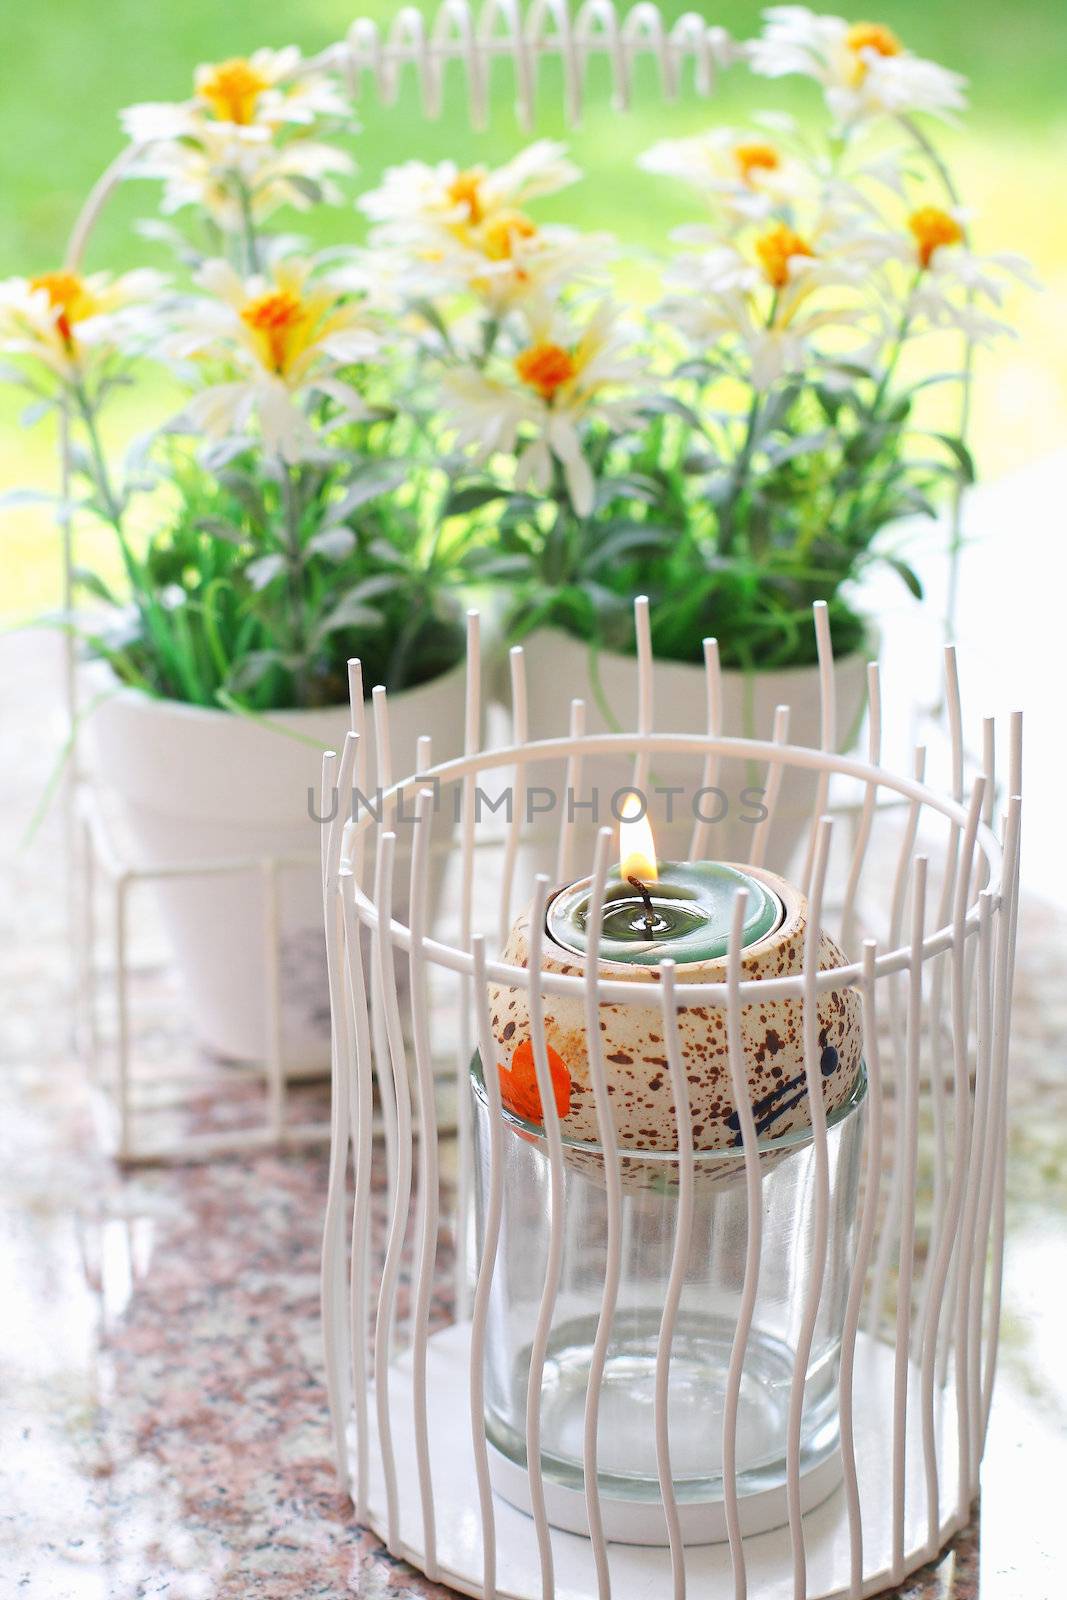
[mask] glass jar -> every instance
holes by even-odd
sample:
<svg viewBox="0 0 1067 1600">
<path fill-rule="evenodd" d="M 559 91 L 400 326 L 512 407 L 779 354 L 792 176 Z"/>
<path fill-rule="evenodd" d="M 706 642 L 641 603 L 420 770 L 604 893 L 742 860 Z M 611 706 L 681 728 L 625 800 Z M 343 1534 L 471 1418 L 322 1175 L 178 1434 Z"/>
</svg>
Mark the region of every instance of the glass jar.
<svg viewBox="0 0 1067 1600">
<path fill-rule="evenodd" d="M 678 1206 L 676 1155 L 668 1151 L 622 1153 L 621 1275 L 600 1400 L 597 1470 L 606 1537 L 658 1544 L 666 1539 L 656 1460 L 654 1401 L 657 1344 L 674 1248 Z M 747 1202 L 742 1149 L 695 1152 L 692 1240 L 671 1354 L 667 1408 L 672 1479 L 683 1523 L 700 1540 L 725 1536 L 722 1469 L 723 1411 L 746 1258 Z M 787 1425 L 794 1360 L 809 1285 L 815 1232 L 816 1156 L 809 1129 L 760 1141 L 763 1234 L 758 1289 L 745 1355 L 738 1407 L 736 1461 L 743 1531 L 755 1532 L 784 1523 Z M 543 1130 L 503 1109 L 503 1214 L 486 1331 L 485 1424 L 496 1490 L 527 1510 L 526 1407 L 532 1340 L 544 1287 L 549 1238 L 550 1166 Z M 564 1234 L 562 1268 L 541 1385 L 541 1459 L 550 1522 L 585 1532 L 583 1441 L 586 1396 L 605 1276 L 608 1204 L 601 1147 L 564 1138 Z M 837 1385 L 841 1333 L 850 1274 L 861 1156 L 866 1078 L 862 1068 L 852 1094 L 827 1122 L 830 1192 L 827 1257 L 805 1385 L 800 1441 L 800 1471 L 808 1486 L 804 1507 L 826 1496 L 839 1479 Z M 489 1186 L 489 1109 L 478 1057 L 472 1062 L 479 1253 L 482 1245 Z"/>
</svg>

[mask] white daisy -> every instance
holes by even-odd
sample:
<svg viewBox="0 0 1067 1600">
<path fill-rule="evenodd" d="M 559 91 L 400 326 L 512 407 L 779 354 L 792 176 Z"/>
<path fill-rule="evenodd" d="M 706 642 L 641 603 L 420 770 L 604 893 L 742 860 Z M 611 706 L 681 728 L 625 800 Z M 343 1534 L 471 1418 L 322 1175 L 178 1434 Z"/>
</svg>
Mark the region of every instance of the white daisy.
<svg viewBox="0 0 1067 1600">
<path fill-rule="evenodd" d="M 305 210 L 314 197 L 335 205 L 343 197 L 331 177 L 351 172 L 354 165 L 345 153 L 320 141 L 299 137 L 277 146 L 264 126 L 244 127 L 201 119 L 181 138 L 163 140 L 148 147 L 128 176 L 160 179 L 164 185 L 162 212 L 172 213 L 192 204 L 202 209 L 226 232 L 238 232 L 244 224 L 246 205 L 254 223 L 261 224 L 284 203 Z"/>
<path fill-rule="evenodd" d="M 522 300 L 543 297 L 567 278 L 586 273 L 608 255 L 604 240 L 586 238 L 569 227 L 538 224 L 524 208 L 529 201 L 557 191 L 580 176 L 558 143 L 542 139 L 499 168 L 458 168 L 453 161 L 432 166 L 414 161 L 388 170 L 380 187 L 362 196 L 358 204 L 375 224 L 370 235 L 373 249 L 391 255 L 390 271 L 410 297 L 435 297 L 442 292 L 473 291 L 497 317 Z"/>
<path fill-rule="evenodd" d="M 193 398 L 176 424 L 217 436 L 243 430 L 254 413 L 258 417 L 266 448 L 291 462 L 317 445 L 301 401 L 316 392 L 331 397 L 350 418 L 368 414 L 360 393 L 337 374 L 342 367 L 374 360 L 381 352 L 382 340 L 360 304 L 347 299 L 335 283 L 327 277 L 312 278 L 313 262 L 292 258 L 273 264 L 270 275 L 243 280 L 225 261 L 211 261 L 201 269 L 197 281 L 210 295 L 187 306 L 177 331 L 167 344 L 165 353 L 180 361 L 220 362 L 235 371 L 235 378 L 211 385 Z"/>
<path fill-rule="evenodd" d="M 261 222 L 284 202 L 305 209 L 314 197 L 335 204 L 342 198 L 330 175 L 351 172 L 353 164 L 347 154 L 309 136 L 317 124 L 327 120 L 351 118 L 350 106 L 331 77 L 306 69 L 296 47 L 279 51 L 261 50 L 248 57 L 196 68 L 193 98 L 180 103 L 148 103 L 129 107 L 121 114 L 125 131 L 134 144 L 145 148 L 127 175 L 162 179 L 164 186 L 163 210 L 172 212 L 191 204 L 201 207 L 227 232 L 239 230 L 248 210 L 254 222 Z"/>
<path fill-rule="evenodd" d="M 1010 252 L 979 256 L 968 246 L 965 214 L 959 209 L 948 210 L 926 204 L 908 213 L 903 228 L 882 236 L 884 260 L 900 262 L 907 270 L 911 284 L 906 308 L 912 327 L 956 328 L 980 343 L 1010 331 L 1005 324 L 982 309 L 982 302 L 999 308 L 1013 281 L 1036 289 L 1037 284 L 1027 260 Z"/>
<path fill-rule="evenodd" d="M 456 429 L 459 446 L 471 448 L 479 461 L 501 453 L 515 456 L 515 486 L 545 493 L 551 488 L 555 461 L 560 465 L 572 505 L 579 515 L 589 515 L 595 502 L 595 479 L 583 451 L 583 435 L 591 423 L 600 422 L 616 430 L 637 424 L 634 385 L 642 370 L 640 361 L 631 353 L 633 340 L 610 303 L 602 302 L 588 324 L 577 330 L 541 308 L 529 318 L 529 342 L 518 350 L 508 370 L 500 362 L 498 371 L 467 366 L 449 370 L 443 380 L 446 417 Z"/>
<path fill-rule="evenodd" d="M 165 279 L 153 270 L 141 269 L 115 277 L 106 272 L 84 276 L 68 271 L 54 271 L 31 278 L 11 278 L 0 284 L 0 349 L 7 355 L 28 360 L 27 377 L 33 368 L 43 367 L 50 376 L 69 383 L 82 380 L 90 363 L 128 345 L 145 324 L 146 311 L 163 289 Z"/>
<path fill-rule="evenodd" d="M 803 176 L 798 166 L 774 140 L 728 128 L 715 128 L 687 138 L 661 141 L 639 156 L 639 166 L 654 174 L 680 179 L 719 205 L 725 211 L 747 219 L 764 218 L 803 188 Z"/>
<path fill-rule="evenodd" d="M 840 219 L 828 212 L 804 235 L 780 221 L 730 240 L 705 227 L 679 230 L 680 238 L 705 248 L 678 258 L 668 273 L 669 292 L 661 308 L 664 317 L 679 329 L 697 351 L 704 352 L 721 339 L 732 337 L 746 354 L 747 376 L 756 390 L 765 390 L 783 376 L 801 370 L 821 353 L 815 336 L 827 330 L 855 330 L 868 316 L 862 288 L 876 256 L 863 236 L 840 225 Z"/>
<path fill-rule="evenodd" d="M 891 30 L 880 23 L 860 22 L 851 24 L 837 16 L 816 14 L 806 7 L 789 5 L 769 8 L 764 14 L 764 32 L 749 45 L 749 64 L 756 73 L 772 77 L 797 73 L 812 77 L 823 86 L 828 106 L 840 124 L 847 127 L 863 119 L 882 114 L 901 115 L 922 112 L 944 115 L 965 108 L 965 80 L 959 75 L 909 53 Z"/>
<path fill-rule="evenodd" d="M 452 160 L 432 166 L 415 160 L 387 170 L 379 188 L 363 194 L 358 203 L 367 216 L 384 230 L 380 236 L 390 241 L 433 243 L 449 237 L 467 238 L 470 232 L 504 213 L 521 211 L 531 200 L 558 192 L 581 177 L 578 169 L 566 158 L 564 145 L 548 140 L 537 140 L 500 168 L 488 169 L 481 165 L 461 170 Z"/>
<path fill-rule="evenodd" d="M 187 101 L 170 103 L 143 103 L 126 108 L 120 115 L 124 129 L 134 144 L 194 133 L 205 120 L 232 128 L 265 128 L 269 133 L 286 124 L 308 125 L 322 118 L 349 118 L 352 109 L 336 82 L 326 74 L 307 69 L 296 46 L 276 51 L 262 48 L 248 58 L 234 58 L 215 64 L 204 64 L 195 68 L 193 97 Z"/>
</svg>

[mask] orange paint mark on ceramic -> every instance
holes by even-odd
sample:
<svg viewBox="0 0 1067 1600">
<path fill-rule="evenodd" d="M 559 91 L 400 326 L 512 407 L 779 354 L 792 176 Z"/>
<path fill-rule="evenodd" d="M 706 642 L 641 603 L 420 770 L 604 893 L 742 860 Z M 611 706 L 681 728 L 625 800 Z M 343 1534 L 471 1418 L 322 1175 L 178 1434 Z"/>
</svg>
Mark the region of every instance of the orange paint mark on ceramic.
<svg viewBox="0 0 1067 1600">
<path fill-rule="evenodd" d="M 499 1072 L 502 1102 L 508 1110 L 525 1121 L 539 1123 L 543 1122 L 543 1111 L 534 1062 L 532 1040 L 524 1039 L 516 1048 L 512 1055 L 510 1071 L 500 1067 Z M 563 1119 L 570 1111 L 571 1075 L 562 1057 L 549 1044 L 547 1054 L 555 1104 L 558 1116 Z"/>
</svg>

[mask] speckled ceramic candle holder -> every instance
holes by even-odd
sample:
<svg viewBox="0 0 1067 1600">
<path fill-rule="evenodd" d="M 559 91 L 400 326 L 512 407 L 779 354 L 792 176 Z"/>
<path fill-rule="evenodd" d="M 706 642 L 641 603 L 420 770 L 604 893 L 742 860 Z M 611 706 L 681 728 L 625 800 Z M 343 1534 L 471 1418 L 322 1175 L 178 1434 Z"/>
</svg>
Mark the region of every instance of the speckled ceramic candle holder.
<svg viewBox="0 0 1067 1600">
<path fill-rule="evenodd" d="M 679 1145 L 661 1015 L 654 1008 L 602 1002 L 600 1010 L 604 1060 L 619 1152 L 672 1151 Z M 757 1133 L 769 1145 L 811 1126 L 803 1055 L 802 1002 L 786 998 L 741 1008 L 741 1036 Z M 602 1162 L 582 998 L 553 997 L 545 1001 L 545 1037 L 567 1163 L 595 1177 Z M 729 1066 L 725 1011 L 703 1005 L 678 1009 L 679 1044 L 687 1071 L 694 1152 L 737 1150 L 741 1141 Z M 490 1012 L 503 1107 L 520 1132 L 537 1138 L 544 1130 L 534 1066 L 528 996 L 518 989 L 490 986 Z M 817 1037 L 823 1102 L 828 1118 L 849 1098 L 856 1083 L 862 1056 L 861 1006 L 853 988 L 823 991 L 817 1005 Z M 802 971 L 807 930 L 806 899 L 792 884 L 764 870 L 747 867 L 780 901 L 784 912 L 777 927 L 744 950 L 741 979 L 773 979 Z M 546 933 L 542 970 L 584 976 L 588 957 L 563 948 Z M 623 1154 L 621 1166 L 624 1184 L 643 1186 L 671 1181 L 662 1161 L 648 1162 Z M 683 963 L 675 968 L 678 985 L 726 981 L 726 960 Z M 506 963 L 526 967 L 529 962 L 529 909 L 515 923 L 503 957 Z M 658 968 L 605 961 L 599 967 L 602 979 L 657 983 Z M 742 1169 L 733 1158 L 722 1164 L 699 1163 L 702 1180 L 727 1181 Z M 840 950 L 826 934 L 820 935 L 819 969 L 846 965 Z"/>
</svg>

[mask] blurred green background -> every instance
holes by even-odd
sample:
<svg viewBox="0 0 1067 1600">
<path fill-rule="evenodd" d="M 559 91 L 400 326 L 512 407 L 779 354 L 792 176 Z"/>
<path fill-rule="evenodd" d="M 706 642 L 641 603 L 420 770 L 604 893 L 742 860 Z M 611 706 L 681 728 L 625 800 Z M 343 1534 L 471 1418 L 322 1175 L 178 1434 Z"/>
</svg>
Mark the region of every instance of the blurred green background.
<svg viewBox="0 0 1067 1600">
<path fill-rule="evenodd" d="M 971 109 L 964 126 L 938 134 L 972 214 L 979 249 L 1020 251 L 1033 261 L 1044 285 L 1041 295 L 1015 294 L 1006 309 L 1020 336 L 981 356 L 973 440 L 981 474 L 998 477 L 1063 446 L 1067 432 L 1067 6 L 1059 0 L 873 0 L 844 8 L 851 19 L 886 22 L 912 50 L 960 71 L 970 79 Z M 91 185 L 121 145 L 117 111 L 135 101 L 187 97 L 196 63 L 296 42 L 309 55 L 343 36 L 354 14 L 372 15 L 386 25 L 400 8 L 377 0 L 276 0 L 268 9 L 245 0 L 190 0 L 154 8 L 136 0 L 39 0 L 5 15 L 6 73 L 0 112 L 0 275 L 42 272 L 61 263 L 68 232 Z M 688 214 L 679 192 L 633 169 L 633 156 L 656 138 L 719 120 L 736 121 L 756 105 L 786 107 L 805 117 L 819 114 L 819 91 L 804 80 L 759 81 L 738 69 L 724 76 L 714 100 L 701 103 L 688 90 L 676 106 L 663 106 L 650 62 L 638 75 L 632 114 L 620 117 L 602 91 L 606 75 L 592 67 L 587 110 L 580 130 L 564 128 L 556 64 L 543 63 L 538 132 L 564 135 L 588 175 L 583 183 L 553 203 L 553 213 L 592 227 L 612 227 L 635 245 L 661 245 L 668 228 Z M 501 62 L 495 71 L 490 132 L 472 133 L 458 67 L 448 81 L 444 117 L 423 122 L 410 76 L 396 106 L 382 110 L 363 98 L 363 130 L 354 143 L 363 181 L 373 182 L 384 165 L 408 157 L 502 160 L 522 142 L 511 113 L 510 68 Z M 59 545 L 45 510 L 20 507 L 1 512 L 0 613 L 14 619 L 55 604 L 59 594 Z M 0 486 L 55 487 L 54 439 L 46 423 L 24 432 L 18 425 L 20 399 L 0 392 Z M 88 264 L 120 269 L 153 256 L 131 224 L 154 210 L 154 185 L 128 184 L 112 199 L 93 238 Z M 167 410 L 168 398 L 157 383 L 114 407 L 109 426 L 115 443 Z M 661 8 L 670 16 L 694 9 L 742 37 L 758 31 L 760 7 L 723 0 L 697 6 L 670 0 Z M 359 237 L 359 217 L 345 208 L 315 217 L 314 238 L 333 241 Z"/>
</svg>

